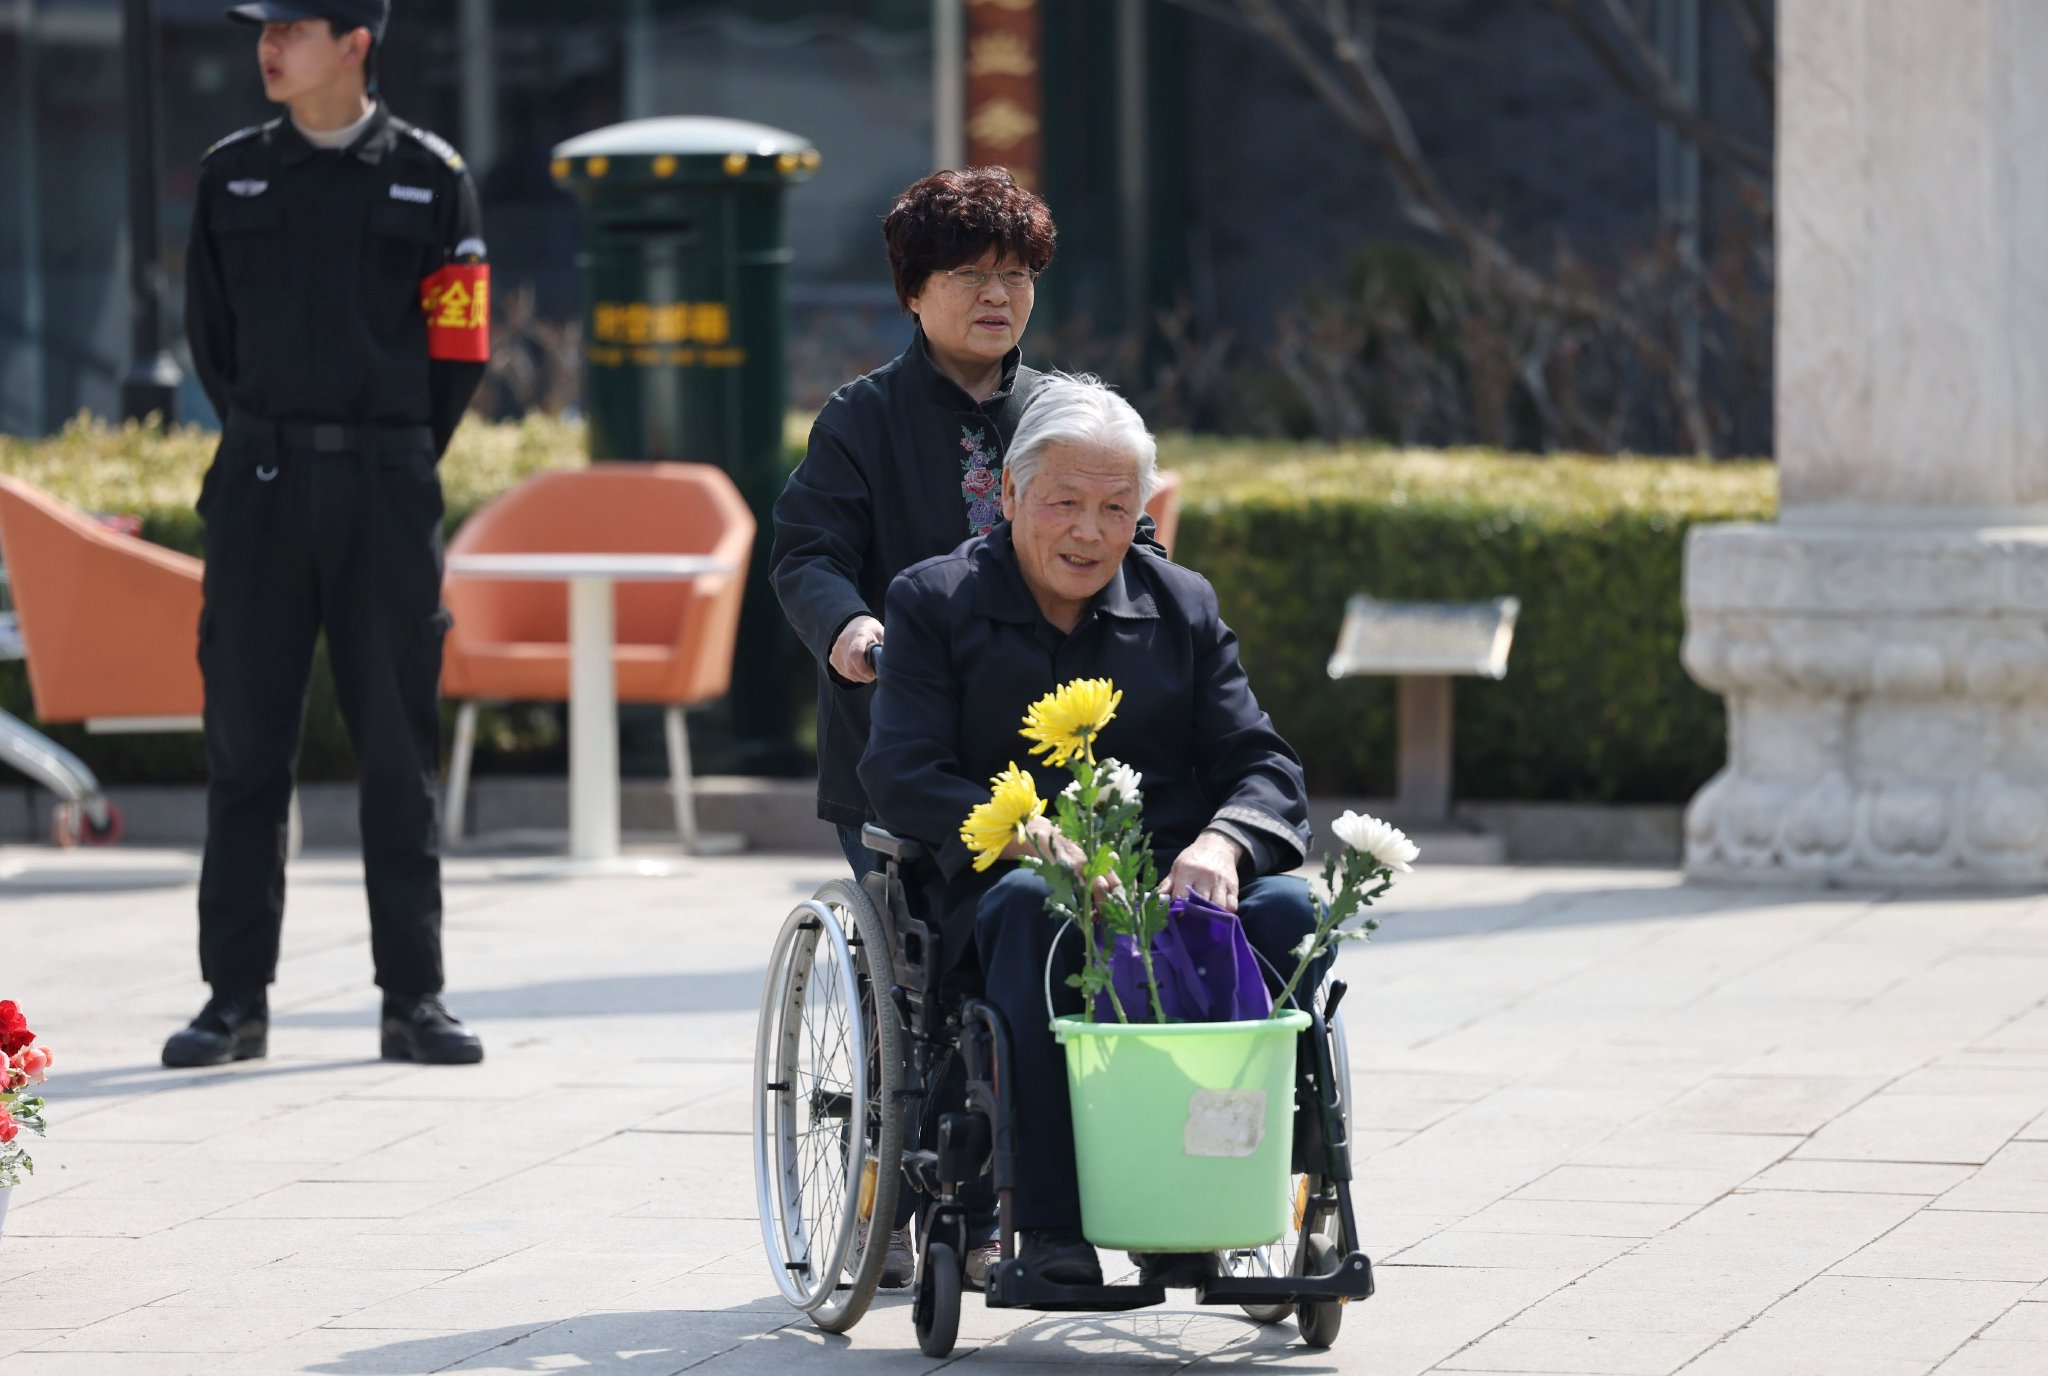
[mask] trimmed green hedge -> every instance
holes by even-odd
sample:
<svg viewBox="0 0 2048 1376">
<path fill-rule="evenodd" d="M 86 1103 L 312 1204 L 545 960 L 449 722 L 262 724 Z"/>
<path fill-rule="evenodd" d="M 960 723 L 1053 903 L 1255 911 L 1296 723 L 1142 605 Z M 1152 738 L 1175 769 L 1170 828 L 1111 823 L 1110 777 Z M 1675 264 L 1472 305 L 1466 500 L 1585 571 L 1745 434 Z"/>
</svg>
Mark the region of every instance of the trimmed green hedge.
<svg viewBox="0 0 2048 1376">
<path fill-rule="evenodd" d="M 1680 565 L 1685 529 L 1694 521 L 1769 518 L 1775 509 L 1775 472 L 1768 464 L 1512 456 L 1483 451 L 1406 451 L 1181 438 L 1162 440 L 1161 462 L 1186 474 L 1178 556 L 1214 581 L 1262 701 L 1302 754 L 1318 792 L 1389 794 L 1393 787 L 1393 690 L 1389 680 L 1328 680 L 1325 670 L 1347 596 L 1361 591 L 1386 599 L 1478 600 L 1511 593 L 1523 603 L 1508 679 L 1498 684 L 1466 679 L 1457 686 L 1457 792 L 1466 798 L 1676 802 L 1690 795 L 1724 760 L 1721 703 L 1692 683 L 1680 667 Z M 37 445 L 0 436 L 0 467 L 93 511 L 140 514 L 146 538 L 197 554 L 201 530 L 191 508 L 215 440 L 194 428 L 162 434 L 81 422 Z M 490 496 L 537 472 L 584 462 L 580 427 L 537 418 L 514 424 L 465 423 L 442 466 L 451 529 Z M 204 776 L 197 737 L 96 738 L 56 731 L 110 781 L 190 780 Z M 323 667 L 308 710 L 303 775 L 344 778 L 352 767 Z M 552 712 L 529 709 L 485 715 L 481 755 L 558 749 Z M 0 708 L 27 717 L 29 698 L 21 665 L 0 665 Z M 792 461 L 800 454 L 805 426 L 791 425 Z"/>
<path fill-rule="evenodd" d="M 1325 670 L 1348 596 L 1358 592 L 1393 600 L 1481 600 L 1512 594 L 1523 604 L 1505 681 L 1461 680 L 1456 687 L 1456 792 L 1466 798 L 1677 802 L 1689 796 L 1724 760 L 1724 717 L 1719 699 L 1694 685 L 1681 668 L 1680 570 L 1685 531 L 1695 521 L 1769 518 L 1775 510 L 1775 470 L 1767 463 L 1508 456 L 1484 451 L 1401 451 L 1193 440 L 1163 446 L 1162 461 L 1187 473 L 1177 557 L 1213 580 L 1262 703 L 1302 755 L 1317 792 L 1390 796 L 1394 786 L 1394 692 L 1390 679 L 1330 681 Z"/>
</svg>

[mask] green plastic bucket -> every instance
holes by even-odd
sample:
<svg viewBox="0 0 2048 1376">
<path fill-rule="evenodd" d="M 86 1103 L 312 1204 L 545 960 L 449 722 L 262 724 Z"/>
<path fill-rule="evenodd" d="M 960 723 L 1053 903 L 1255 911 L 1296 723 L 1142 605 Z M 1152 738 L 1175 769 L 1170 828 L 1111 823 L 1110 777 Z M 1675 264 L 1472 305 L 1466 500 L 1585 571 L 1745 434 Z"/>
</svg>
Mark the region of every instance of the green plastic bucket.
<svg viewBox="0 0 2048 1376">
<path fill-rule="evenodd" d="M 1288 1010 L 1271 1020 L 1196 1024 L 1113 1024 L 1066 1016 L 1053 1019 L 1053 1032 L 1065 1049 L 1085 1237 L 1094 1245 L 1111 1250 L 1200 1251 L 1262 1246 L 1278 1239 L 1289 1222 L 1295 1058 L 1298 1035 L 1311 1021 L 1304 1011 Z"/>
</svg>

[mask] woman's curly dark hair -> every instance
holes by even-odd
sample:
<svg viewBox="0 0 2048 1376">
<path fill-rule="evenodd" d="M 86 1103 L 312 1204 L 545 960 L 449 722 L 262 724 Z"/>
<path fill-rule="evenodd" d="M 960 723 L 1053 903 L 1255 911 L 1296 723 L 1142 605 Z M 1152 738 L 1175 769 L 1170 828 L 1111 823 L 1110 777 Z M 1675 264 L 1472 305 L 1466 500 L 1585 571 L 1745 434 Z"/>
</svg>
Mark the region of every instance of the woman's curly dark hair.
<svg viewBox="0 0 2048 1376">
<path fill-rule="evenodd" d="M 896 291 L 905 312 L 931 274 L 978 262 L 993 246 L 999 259 L 1012 257 L 1034 272 L 1042 272 L 1054 257 L 1056 230 L 1045 200 L 1016 184 L 1007 170 L 997 166 L 938 171 L 912 184 L 897 199 L 883 226 Z"/>
</svg>

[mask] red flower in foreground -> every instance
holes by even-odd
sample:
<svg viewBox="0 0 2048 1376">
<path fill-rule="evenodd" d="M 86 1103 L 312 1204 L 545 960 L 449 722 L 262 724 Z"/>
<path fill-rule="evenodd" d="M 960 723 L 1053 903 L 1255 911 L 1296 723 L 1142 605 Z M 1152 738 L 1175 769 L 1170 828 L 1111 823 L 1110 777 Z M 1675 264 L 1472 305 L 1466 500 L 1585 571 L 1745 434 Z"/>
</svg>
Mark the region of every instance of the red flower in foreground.
<svg viewBox="0 0 2048 1376">
<path fill-rule="evenodd" d="M 0 1001 L 0 1052 L 10 1056 L 28 1046 L 35 1040 L 35 1034 L 29 1029 L 25 1018 L 13 1000 Z"/>
<path fill-rule="evenodd" d="M 43 1083 L 47 1079 L 46 1072 L 53 1059 L 48 1047 L 30 1047 L 15 1053 L 6 1061 L 9 1089 L 18 1089 L 27 1085 Z"/>
<path fill-rule="evenodd" d="M 0 1106 L 0 1145 L 11 1143 L 16 1137 L 21 1129 L 5 1106 Z"/>
</svg>

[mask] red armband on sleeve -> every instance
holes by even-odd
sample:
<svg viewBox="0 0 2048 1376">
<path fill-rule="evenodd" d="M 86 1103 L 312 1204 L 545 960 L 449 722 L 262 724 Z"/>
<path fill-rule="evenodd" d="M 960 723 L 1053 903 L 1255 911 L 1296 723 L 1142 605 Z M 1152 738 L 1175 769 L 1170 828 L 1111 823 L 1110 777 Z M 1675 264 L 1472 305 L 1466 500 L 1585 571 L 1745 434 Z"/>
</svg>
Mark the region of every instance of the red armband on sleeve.
<svg viewBox="0 0 2048 1376">
<path fill-rule="evenodd" d="M 448 265 L 422 281 L 421 305 L 427 321 L 429 353 L 431 359 L 444 361 L 487 362 L 490 356 L 490 268 L 486 263 Z"/>
</svg>

